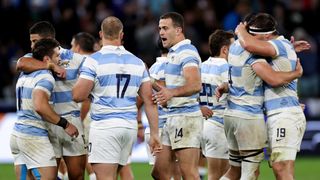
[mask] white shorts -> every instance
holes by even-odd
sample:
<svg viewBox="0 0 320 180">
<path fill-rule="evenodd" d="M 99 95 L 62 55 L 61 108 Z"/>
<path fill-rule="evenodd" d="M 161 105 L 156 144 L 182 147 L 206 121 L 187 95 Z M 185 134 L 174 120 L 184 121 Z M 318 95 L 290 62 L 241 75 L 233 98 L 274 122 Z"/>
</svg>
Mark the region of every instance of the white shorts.
<svg viewBox="0 0 320 180">
<path fill-rule="evenodd" d="M 205 157 L 221 159 L 229 159 L 228 150 L 228 145 L 227 140 L 224 129 L 224 125 L 220 123 L 219 122 L 206 120 L 205 122 L 204 120 L 203 138 L 202 147 L 202 152 Z"/>
<path fill-rule="evenodd" d="M 123 166 L 127 164 L 130 155 L 132 150 L 133 145 L 137 138 L 137 129 L 124 128 L 118 127 L 120 128 L 112 127 L 114 128 L 103 129 L 99 129 L 91 128 L 89 136 L 89 154 L 88 163 L 92 163 L 119 164 Z"/>
<path fill-rule="evenodd" d="M 254 118 L 250 119 L 244 118 L 225 115 L 224 116 L 224 127 L 227 139 L 228 144 L 228 148 L 231 150 L 237 151 L 242 150 L 252 150 L 261 149 L 267 146 L 267 134 L 266 125 L 263 118 Z"/>
<path fill-rule="evenodd" d="M 27 168 L 29 169 L 41 167 L 46 167 L 57 166 L 56 161 L 55 155 L 51 144 L 48 137 L 44 137 L 32 136 L 19 137 L 15 135 L 11 135 L 10 143 L 11 151 L 13 155 L 14 159 L 14 163 L 15 165 L 19 165 L 26 164 Z"/>
<path fill-rule="evenodd" d="M 178 116 L 174 116 L 168 117 L 161 134 L 161 138 L 162 144 L 167 146 L 171 146 L 172 149 L 189 148 L 200 148 L 201 141 L 202 137 L 203 123 L 204 119 L 200 116 L 188 116 L 180 115 Z"/>
<path fill-rule="evenodd" d="M 286 151 L 285 149 L 289 149 L 287 154 L 292 154 L 285 160 L 295 160 L 296 153 L 292 153 L 292 149 L 297 153 L 300 149 L 301 142 L 306 128 L 306 121 L 305 117 L 303 113 L 296 113 L 284 112 L 278 114 L 272 115 L 268 117 L 267 122 L 268 133 L 269 145 L 272 152 L 276 149 L 277 152 Z"/>
<path fill-rule="evenodd" d="M 150 135 L 150 129 L 149 131 L 145 131 L 144 138 L 145 136 L 146 148 L 148 156 L 149 163 L 150 165 L 154 165 L 155 161 L 155 157 L 152 153 L 151 155 L 151 151 L 149 145 Z M 161 138 L 162 129 L 163 128 L 159 128 L 159 135 Z"/>
<path fill-rule="evenodd" d="M 63 156 L 80 156 L 86 154 L 87 154 L 87 143 L 85 138 L 83 125 L 79 117 L 75 117 L 71 115 L 63 117 L 65 118 L 71 123 L 77 127 L 79 134 L 77 138 L 73 138 L 68 135 L 64 130 L 62 127 L 50 123 L 46 123 L 48 124 L 49 138 L 51 143 L 54 148 L 54 151 L 56 155 L 56 158 L 60 158 Z"/>
</svg>

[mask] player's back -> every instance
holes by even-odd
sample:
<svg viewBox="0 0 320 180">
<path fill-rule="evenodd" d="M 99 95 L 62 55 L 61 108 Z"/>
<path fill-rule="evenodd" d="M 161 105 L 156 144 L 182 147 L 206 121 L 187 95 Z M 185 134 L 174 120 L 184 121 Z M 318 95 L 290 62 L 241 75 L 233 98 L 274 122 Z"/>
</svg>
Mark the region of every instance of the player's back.
<svg viewBox="0 0 320 180">
<path fill-rule="evenodd" d="M 142 83 L 148 81 L 149 77 L 144 64 L 143 61 L 138 58 L 131 53 L 125 50 L 123 46 L 104 46 L 101 50 L 93 54 L 84 61 L 86 61 L 82 68 L 81 77 L 90 76 L 94 76 L 94 87 L 91 94 L 93 97 L 91 109 L 91 117 L 93 121 L 96 121 L 120 119 L 127 121 L 136 122 L 137 111 L 136 104 L 136 99 L 140 87 Z"/>
<path fill-rule="evenodd" d="M 278 87 L 274 88 L 266 84 L 265 85 L 265 97 L 264 101 L 267 114 L 269 115 L 285 111 L 296 112 L 300 112 L 302 111 L 299 104 L 297 93 L 297 79 L 288 84 Z M 295 70 L 296 66 L 297 58 L 293 45 L 286 39 L 282 35 L 277 38 L 269 41 L 276 49 L 277 55 L 275 58 L 269 60 L 269 63 L 275 71 L 282 71 L 286 72 Z"/>
<path fill-rule="evenodd" d="M 228 58 L 229 68 L 229 88 L 228 105 L 227 109 L 226 114 L 234 116 L 245 116 L 249 118 L 256 117 L 263 117 L 262 107 L 263 105 L 263 93 L 264 95 L 263 86 L 263 82 L 259 76 L 255 72 L 252 67 L 253 64 L 258 62 L 265 61 L 264 59 L 260 59 L 248 52 L 243 49 L 240 44 L 238 40 L 230 46 Z"/>
<path fill-rule="evenodd" d="M 223 83 L 227 82 L 228 80 L 228 74 L 229 66 L 226 60 L 222 58 L 216 58 L 210 57 L 209 59 L 202 63 L 201 68 L 202 90 L 200 93 L 200 105 L 207 106 L 214 111 L 214 112 L 213 116 L 209 119 L 207 120 L 214 120 L 218 122 L 223 124 L 223 116 L 227 101 L 227 94 L 223 94 L 223 96 L 217 102 L 217 98 L 214 96 L 214 92 L 217 87 Z"/>
<path fill-rule="evenodd" d="M 16 85 L 17 114 L 18 118 L 14 127 L 15 132 L 19 134 L 41 136 L 47 136 L 48 132 L 44 121 L 41 117 L 35 110 L 32 98 L 33 94 L 32 94 L 34 90 L 39 89 L 45 91 L 49 96 L 54 87 L 54 79 L 50 71 L 46 70 L 39 70 L 28 74 L 24 73 L 21 73 Z"/>
</svg>

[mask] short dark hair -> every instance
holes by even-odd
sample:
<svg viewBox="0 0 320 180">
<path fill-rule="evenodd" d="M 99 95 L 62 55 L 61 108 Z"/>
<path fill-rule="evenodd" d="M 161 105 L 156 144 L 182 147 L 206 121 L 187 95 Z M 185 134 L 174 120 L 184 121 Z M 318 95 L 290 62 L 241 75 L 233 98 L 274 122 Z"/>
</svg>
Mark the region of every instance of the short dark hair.
<svg viewBox="0 0 320 180">
<path fill-rule="evenodd" d="M 269 31 L 276 30 L 278 23 L 277 22 L 273 16 L 269 14 L 265 13 L 259 13 L 250 18 L 250 19 L 247 24 L 247 26 L 250 30 L 250 27 L 254 27 L 259 29 L 260 31 L 265 32 Z M 277 31 L 276 31 L 273 33 L 274 35 L 278 34 Z"/>
<path fill-rule="evenodd" d="M 81 32 L 77 34 L 73 36 L 73 37 L 75 44 L 78 44 L 83 51 L 88 52 L 94 52 L 94 47 L 96 40 L 92 35 L 86 32 Z"/>
<path fill-rule="evenodd" d="M 168 49 L 164 47 L 163 46 L 161 38 L 159 36 L 157 43 L 157 45 L 159 49 L 161 54 L 168 53 Z"/>
<path fill-rule="evenodd" d="M 36 23 L 29 29 L 29 34 L 38 34 L 43 38 L 53 38 L 54 40 L 55 36 L 55 29 L 51 23 L 47 21 L 40 21 Z"/>
<path fill-rule="evenodd" d="M 209 48 L 210 54 L 212 57 L 219 56 L 220 54 L 220 49 L 224 46 L 228 46 L 231 44 L 231 40 L 229 40 L 235 36 L 233 32 L 229 31 L 224 31 L 220 29 L 218 29 L 209 36 Z"/>
<path fill-rule="evenodd" d="M 55 48 L 60 46 L 59 42 L 57 40 L 53 39 L 41 39 L 35 43 L 34 48 L 32 50 L 32 56 L 36 59 L 42 61 L 45 55 L 46 56 L 52 57 L 53 53 L 54 55 L 54 50 Z"/>
<path fill-rule="evenodd" d="M 184 32 L 184 19 L 182 15 L 176 12 L 169 12 L 164 14 L 159 18 L 162 19 L 172 19 L 172 20 L 174 27 L 178 27 L 182 28 L 182 32 Z"/>
</svg>

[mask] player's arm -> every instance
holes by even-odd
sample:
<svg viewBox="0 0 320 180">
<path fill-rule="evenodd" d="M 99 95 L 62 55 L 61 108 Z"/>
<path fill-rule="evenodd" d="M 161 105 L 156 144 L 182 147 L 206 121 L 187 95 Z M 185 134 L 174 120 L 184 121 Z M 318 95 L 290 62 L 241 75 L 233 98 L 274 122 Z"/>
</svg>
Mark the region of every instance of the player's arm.
<svg viewBox="0 0 320 180">
<path fill-rule="evenodd" d="M 252 65 L 253 70 L 254 70 L 259 77 L 268 84 L 273 87 L 276 87 L 284 85 L 289 83 L 295 79 L 301 77 L 303 72 L 303 70 L 300 63 L 299 64 L 299 60 L 297 60 L 297 63 L 296 68 L 294 71 L 286 72 L 276 71 L 272 69 L 272 68 L 266 61 L 262 62 L 257 62 Z"/>
<path fill-rule="evenodd" d="M 89 97 L 91 90 L 93 89 L 94 83 L 92 80 L 90 80 L 83 78 L 79 77 L 78 81 L 77 81 L 72 90 L 72 96 L 74 101 L 77 102 L 81 102 L 85 100 Z"/>
<path fill-rule="evenodd" d="M 144 127 L 142 121 L 142 113 L 143 101 L 141 97 L 139 96 L 137 96 L 137 100 L 136 105 L 138 110 L 137 115 L 138 130 L 138 134 L 137 136 L 140 141 L 144 141 Z"/>
<path fill-rule="evenodd" d="M 32 97 L 34 107 L 36 112 L 45 120 L 53 124 L 57 125 L 61 127 L 71 136 L 78 136 L 78 131 L 76 127 L 70 123 L 64 118 L 60 117 L 57 113 L 55 113 L 49 104 L 49 98 L 48 94 L 44 91 L 40 89 L 34 89 L 32 93 Z"/>
<path fill-rule="evenodd" d="M 153 95 L 153 100 L 156 102 L 162 104 L 160 105 L 165 105 L 167 101 L 168 101 L 173 97 L 183 97 L 190 96 L 194 94 L 199 93 L 201 89 L 201 80 L 200 75 L 199 68 L 195 66 L 189 66 L 184 68 L 183 67 L 183 72 L 185 80 L 185 84 L 182 86 L 176 88 L 170 89 L 167 88 L 158 84 L 159 88 L 160 86 L 160 91 Z"/>
<path fill-rule="evenodd" d="M 172 91 L 173 97 L 181 97 L 190 96 L 201 91 L 201 78 L 199 68 L 194 66 L 191 66 L 183 68 L 183 72 L 185 80 L 185 85 L 177 88 L 171 89 L 169 90 Z"/>
<path fill-rule="evenodd" d="M 61 78 L 65 78 L 66 74 L 66 70 L 58 65 L 57 65 L 53 63 L 48 63 L 41 61 L 38 60 L 31 57 L 21 57 L 18 61 L 16 65 L 16 69 L 19 71 L 27 72 L 28 73 L 33 72 L 39 70 L 43 70 L 47 69 L 49 70 L 53 70 L 57 76 Z"/>
<path fill-rule="evenodd" d="M 235 31 L 235 32 L 238 37 L 240 43 L 243 48 L 249 52 L 253 54 L 255 54 L 267 57 L 273 57 L 277 56 L 277 53 L 273 45 L 267 41 L 259 40 L 255 38 L 250 34 L 247 32 L 245 24 L 241 22 L 237 27 Z"/>
<path fill-rule="evenodd" d="M 152 86 L 150 81 L 146 81 L 142 83 L 139 89 L 138 93 L 144 103 L 144 106 L 145 110 L 148 120 L 150 128 L 150 139 L 149 143 L 150 147 L 152 150 L 152 152 L 158 152 L 161 148 L 161 144 L 159 139 L 158 124 L 158 116 L 157 105 L 153 103 L 152 98 Z"/>
<path fill-rule="evenodd" d="M 84 100 L 81 104 L 80 113 L 80 117 L 82 121 L 85 119 L 90 109 L 90 106 L 91 102 L 90 98 L 88 98 Z"/>
</svg>

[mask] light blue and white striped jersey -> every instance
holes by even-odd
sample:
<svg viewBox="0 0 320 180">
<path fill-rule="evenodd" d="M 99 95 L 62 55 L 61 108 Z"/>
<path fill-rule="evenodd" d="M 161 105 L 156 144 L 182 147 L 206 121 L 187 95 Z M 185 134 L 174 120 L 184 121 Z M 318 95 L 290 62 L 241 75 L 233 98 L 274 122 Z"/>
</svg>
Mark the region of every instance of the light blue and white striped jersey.
<svg viewBox="0 0 320 180">
<path fill-rule="evenodd" d="M 264 102 L 266 111 L 268 116 L 278 113 L 283 112 L 302 112 L 299 102 L 297 92 L 297 79 L 287 84 L 280 87 L 274 88 L 266 84 L 265 89 L 265 97 Z M 273 58 L 269 63 L 275 71 L 284 71 L 286 72 L 295 70 L 296 66 L 297 58 L 296 52 L 295 52 L 294 48 L 290 42 L 282 36 L 280 36 L 277 38 L 269 41 L 274 47 L 277 53 L 276 57 Z"/>
<path fill-rule="evenodd" d="M 177 88 L 183 86 L 185 83 L 185 79 L 183 75 L 183 68 L 190 67 L 195 67 L 199 68 L 199 72 L 200 74 L 201 59 L 196 48 L 192 45 L 190 40 L 186 39 L 181 41 L 169 49 L 168 58 L 168 63 L 165 69 L 165 79 L 166 87 L 169 89 Z M 168 116 L 182 114 L 186 115 L 195 116 L 201 115 L 199 104 L 197 100 L 200 94 L 196 93 L 192 95 L 187 97 L 174 97 L 167 102 L 168 108 Z"/>
<path fill-rule="evenodd" d="M 216 88 L 223 83 L 227 83 L 228 81 L 228 74 L 229 66 L 226 60 L 222 58 L 219 58 L 209 57 L 209 59 L 202 63 L 201 68 L 202 89 L 200 93 L 200 100 L 199 102 L 201 106 L 206 106 L 214 112 L 213 116 L 207 120 L 212 121 L 216 121 L 224 125 L 223 121 L 224 109 L 225 111 L 227 100 L 227 94 L 223 94 L 223 96 L 219 99 L 219 103 L 214 93 Z"/>
<path fill-rule="evenodd" d="M 168 61 L 167 57 L 157 57 L 156 62 L 151 66 L 149 70 L 150 76 L 150 77 L 156 79 L 154 80 L 159 80 L 164 81 L 165 79 L 165 75 L 164 73 L 165 67 L 168 62 Z M 162 129 L 166 121 L 167 117 L 167 109 L 162 107 L 163 106 L 158 106 L 159 122 L 158 127 Z"/>
<path fill-rule="evenodd" d="M 119 127 L 137 128 L 137 121 L 136 119 L 137 115 L 136 98 L 140 87 L 143 82 L 150 81 L 145 65 L 142 60 L 138 58 L 128 51 L 122 46 L 113 46 L 110 45 L 102 47 L 101 50 L 88 57 L 84 62 L 80 70 L 80 77 L 89 80 L 94 81 L 94 87 L 91 93 L 93 97 L 91 105 L 91 117 L 93 121 L 91 127 L 103 128 L 104 127 Z"/>
<path fill-rule="evenodd" d="M 227 102 L 227 108 L 224 114 L 231 116 L 247 118 L 263 118 L 263 103 L 264 95 L 263 82 L 261 78 L 256 74 L 252 67 L 253 64 L 259 62 L 266 62 L 265 59 L 258 58 L 254 55 L 243 49 L 240 44 L 238 39 L 230 46 L 228 58 L 229 68 L 229 94 Z"/>
<path fill-rule="evenodd" d="M 62 78 L 55 77 L 56 82 L 55 87 L 53 93 L 54 107 L 54 111 L 61 116 L 72 114 L 78 117 L 80 116 L 80 107 L 77 103 L 72 100 L 72 89 L 78 78 L 79 69 L 85 58 L 85 56 L 73 52 L 73 51 L 66 49 L 64 49 L 60 47 L 60 54 L 61 62 L 58 64 L 66 69 L 66 78 L 64 79 L 60 79 Z"/>
<path fill-rule="evenodd" d="M 50 97 L 54 87 L 55 82 L 51 72 L 48 70 L 39 70 L 28 74 L 26 73 L 21 73 L 19 78 L 16 84 L 16 91 L 17 113 L 18 119 L 15 124 L 13 133 L 19 136 L 23 135 L 40 136 L 47 136 L 48 132 L 44 121 L 39 114 L 35 111 L 32 99 L 32 93 L 35 89 L 44 91 Z"/>
</svg>

